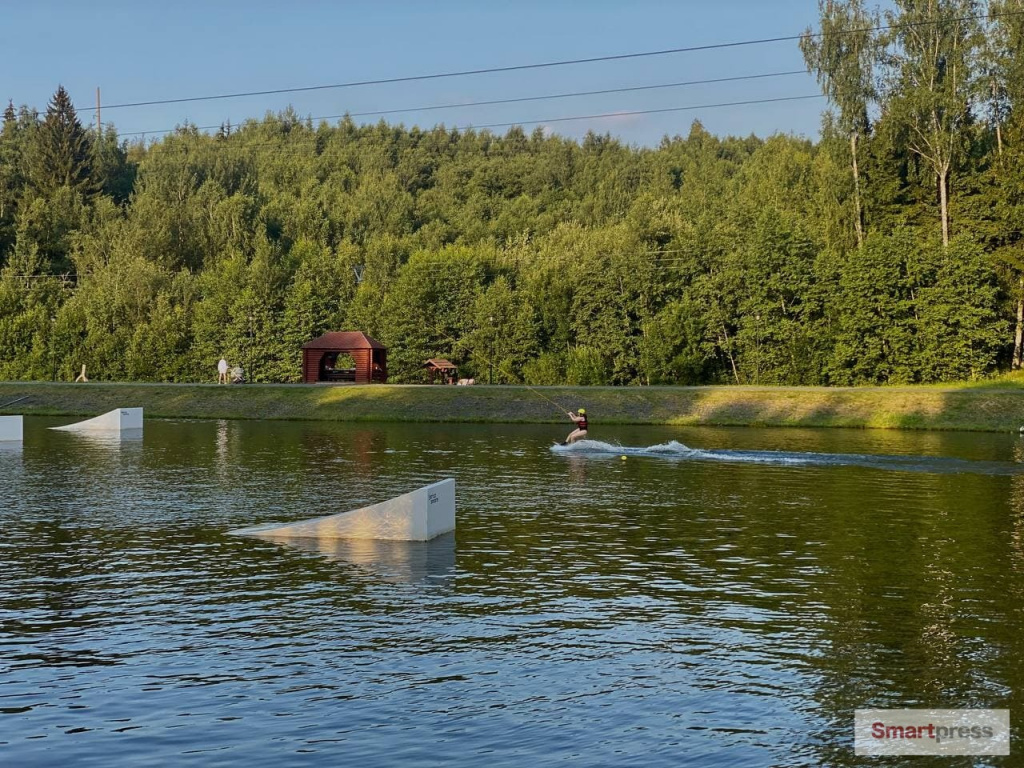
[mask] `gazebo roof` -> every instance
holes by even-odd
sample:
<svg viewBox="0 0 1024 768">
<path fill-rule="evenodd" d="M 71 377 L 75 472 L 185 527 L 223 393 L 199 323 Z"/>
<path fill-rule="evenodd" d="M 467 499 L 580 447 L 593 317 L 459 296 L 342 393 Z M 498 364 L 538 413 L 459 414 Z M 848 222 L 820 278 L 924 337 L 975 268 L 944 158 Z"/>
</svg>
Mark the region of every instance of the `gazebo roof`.
<svg viewBox="0 0 1024 768">
<path fill-rule="evenodd" d="M 302 345 L 303 349 L 341 350 L 364 349 L 386 349 L 383 345 L 363 332 L 355 331 L 344 331 L 340 332 L 329 332 Z"/>
<path fill-rule="evenodd" d="M 425 364 L 427 366 L 432 366 L 437 369 L 458 369 L 455 365 L 446 359 L 428 359 Z"/>
</svg>

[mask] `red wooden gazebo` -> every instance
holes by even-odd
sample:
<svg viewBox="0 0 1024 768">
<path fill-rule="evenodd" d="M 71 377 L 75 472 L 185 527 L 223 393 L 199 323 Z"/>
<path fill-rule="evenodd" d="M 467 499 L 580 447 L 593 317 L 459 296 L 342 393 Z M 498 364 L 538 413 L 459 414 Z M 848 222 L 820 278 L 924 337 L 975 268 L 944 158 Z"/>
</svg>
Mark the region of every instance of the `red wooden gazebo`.
<svg viewBox="0 0 1024 768">
<path fill-rule="evenodd" d="M 367 334 L 355 331 L 330 332 L 303 344 L 303 383 L 326 382 L 385 383 L 387 379 L 387 349 Z M 355 365 L 344 363 L 344 356 L 350 356 Z"/>
</svg>

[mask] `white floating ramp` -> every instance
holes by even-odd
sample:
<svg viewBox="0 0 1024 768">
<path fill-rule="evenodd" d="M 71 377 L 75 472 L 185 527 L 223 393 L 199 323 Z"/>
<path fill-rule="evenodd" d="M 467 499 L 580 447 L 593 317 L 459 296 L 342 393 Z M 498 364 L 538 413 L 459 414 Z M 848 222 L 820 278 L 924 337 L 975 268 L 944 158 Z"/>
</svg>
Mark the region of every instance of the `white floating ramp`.
<svg viewBox="0 0 1024 768">
<path fill-rule="evenodd" d="M 19 443 L 23 441 L 23 416 L 19 415 L 12 415 L 8 416 L 0 416 L 0 442 L 17 442 Z"/>
<path fill-rule="evenodd" d="M 58 427 L 52 427 L 51 429 L 63 431 L 88 433 L 135 432 L 143 430 L 143 409 L 139 407 L 117 409 L 88 420 Z"/>
<path fill-rule="evenodd" d="M 455 480 L 450 478 L 383 502 L 352 511 L 302 521 L 287 525 L 264 525 L 230 531 L 234 535 L 246 535 L 272 539 L 304 538 L 309 539 L 375 539 L 417 541 L 426 541 L 455 529 Z"/>
</svg>

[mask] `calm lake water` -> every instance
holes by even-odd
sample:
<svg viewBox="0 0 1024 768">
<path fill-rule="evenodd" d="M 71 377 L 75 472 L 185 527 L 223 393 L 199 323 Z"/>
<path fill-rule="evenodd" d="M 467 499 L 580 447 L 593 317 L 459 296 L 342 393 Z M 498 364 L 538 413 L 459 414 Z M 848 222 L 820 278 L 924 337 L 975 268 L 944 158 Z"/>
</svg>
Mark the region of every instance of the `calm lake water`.
<svg viewBox="0 0 1024 768">
<path fill-rule="evenodd" d="M 24 447 L 0 450 L 0 760 L 4 766 L 236 765 L 675 766 L 857 765 L 852 749 L 852 710 L 861 707 L 995 707 L 1024 712 L 1024 439 L 1008 435 L 596 426 L 601 440 L 650 451 L 600 448 L 561 454 L 548 449 L 569 427 L 147 421 L 144 439 L 109 443 L 44 429 L 70 419 L 28 419 Z M 347 510 L 450 476 L 457 480 L 458 532 L 426 544 L 353 544 L 309 541 L 293 546 L 227 535 L 232 528 Z M 916 758 L 914 765 L 1014 764 L 1016 755 L 977 762 Z"/>
</svg>

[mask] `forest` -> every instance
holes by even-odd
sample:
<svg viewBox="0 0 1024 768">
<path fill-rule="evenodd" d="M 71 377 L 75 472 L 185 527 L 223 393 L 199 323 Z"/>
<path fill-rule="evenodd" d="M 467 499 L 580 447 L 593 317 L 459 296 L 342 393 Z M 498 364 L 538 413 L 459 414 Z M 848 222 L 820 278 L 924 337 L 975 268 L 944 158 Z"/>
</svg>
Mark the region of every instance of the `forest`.
<svg viewBox="0 0 1024 768">
<path fill-rule="evenodd" d="M 60 86 L 44 109 L 8 104 L 0 133 L 0 380 L 71 380 L 84 364 L 93 380 L 212 381 L 221 355 L 259 382 L 299 381 L 302 343 L 328 330 L 361 329 L 388 346 L 391 382 L 422 381 L 427 358 L 448 357 L 468 376 L 496 383 L 600 385 L 715 384 L 857 385 L 939 382 L 982 378 L 1020 367 L 1024 318 L 1024 0 L 894 0 L 884 11 L 857 0 L 821 0 L 820 17 L 799 45 L 828 102 L 819 137 L 715 137 L 696 121 L 654 147 L 628 146 L 605 133 L 574 141 L 539 129 L 503 132 L 310 121 L 290 110 L 207 133 L 187 124 L 157 140 L 122 139 L 113 124 L 86 126 Z"/>
</svg>

